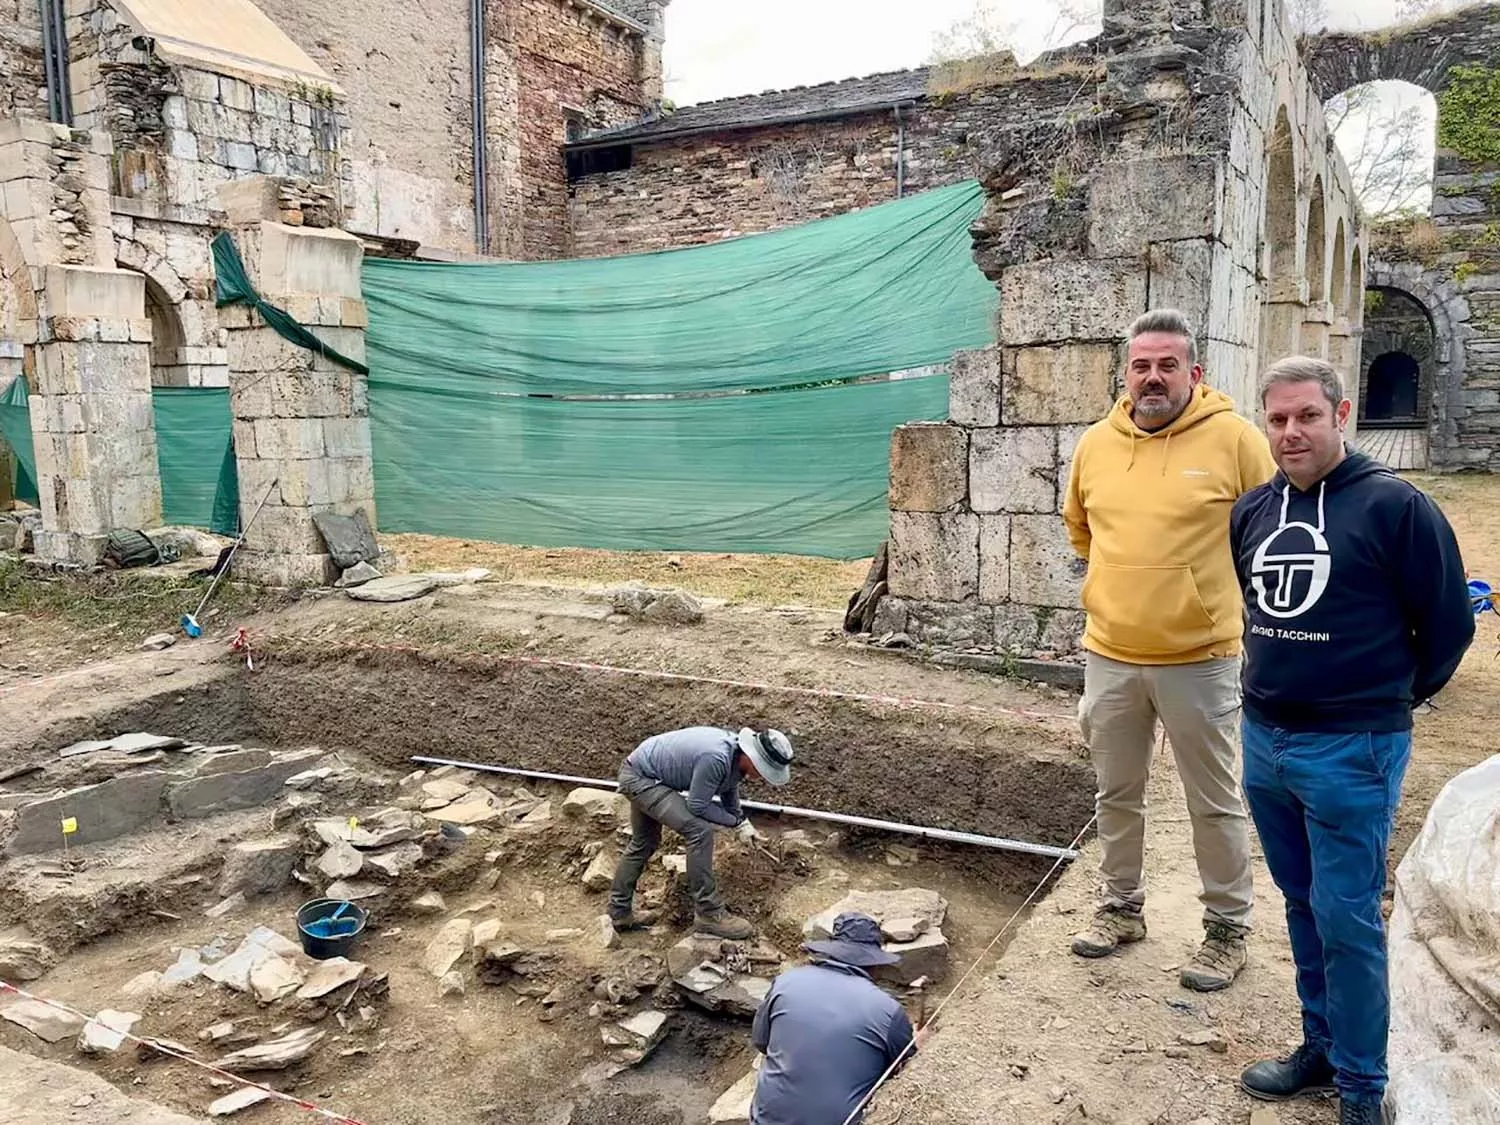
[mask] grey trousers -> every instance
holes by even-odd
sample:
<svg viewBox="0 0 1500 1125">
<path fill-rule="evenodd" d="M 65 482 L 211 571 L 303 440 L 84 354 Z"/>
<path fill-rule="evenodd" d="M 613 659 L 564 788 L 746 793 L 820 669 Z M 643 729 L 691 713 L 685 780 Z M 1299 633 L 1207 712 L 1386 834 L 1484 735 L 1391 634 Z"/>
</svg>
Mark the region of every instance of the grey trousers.
<svg viewBox="0 0 1500 1125">
<path fill-rule="evenodd" d="M 1147 783 L 1157 720 L 1165 727 L 1185 793 L 1196 861 L 1201 876 L 1204 922 L 1222 922 L 1243 933 L 1251 928 L 1253 896 L 1248 819 L 1239 784 L 1237 730 L 1240 714 L 1239 658 L 1212 659 L 1183 665 L 1128 665 L 1089 651 L 1086 656 L 1084 695 L 1079 707 L 1080 722 L 1098 778 L 1097 806 L 1105 902 L 1135 912 L 1145 906 L 1144 857 Z"/>
<path fill-rule="evenodd" d="M 631 802 L 632 839 L 618 865 L 610 893 L 609 914 L 616 919 L 631 913 L 636 886 L 648 863 L 660 845 L 663 824 L 679 833 L 686 843 L 688 887 L 698 916 L 712 916 L 725 910 L 713 870 L 714 824 L 690 813 L 685 797 L 678 792 L 638 773 L 627 764 L 622 767 L 618 776 L 620 790 Z"/>
</svg>

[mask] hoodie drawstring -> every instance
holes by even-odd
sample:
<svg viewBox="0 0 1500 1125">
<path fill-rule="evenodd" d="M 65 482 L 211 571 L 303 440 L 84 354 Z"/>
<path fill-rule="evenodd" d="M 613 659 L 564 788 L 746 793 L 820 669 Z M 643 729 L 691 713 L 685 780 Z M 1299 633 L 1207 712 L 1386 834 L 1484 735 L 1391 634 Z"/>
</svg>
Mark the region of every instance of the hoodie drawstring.
<svg viewBox="0 0 1500 1125">
<path fill-rule="evenodd" d="M 1137 440 L 1137 436 L 1133 427 L 1130 434 L 1131 441 L 1130 454 L 1126 472 L 1130 471 L 1134 464 Z"/>
<path fill-rule="evenodd" d="M 1163 449 L 1163 454 L 1161 468 L 1161 476 L 1166 477 L 1166 468 L 1170 450 L 1170 443 L 1173 433 L 1169 430 L 1165 437 Z"/>
<path fill-rule="evenodd" d="M 1326 479 L 1320 482 L 1317 503 L 1317 523 L 1315 529 L 1317 533 L 1322 534 L 1325 530 L 1324 496 L 1326 491 Z M 1279 527 L 1283 528 L 1287 526 L 1290 495 L 1290 482 L 1283 486 L 1283 497 L 1280 516 Z"/>
</svg>

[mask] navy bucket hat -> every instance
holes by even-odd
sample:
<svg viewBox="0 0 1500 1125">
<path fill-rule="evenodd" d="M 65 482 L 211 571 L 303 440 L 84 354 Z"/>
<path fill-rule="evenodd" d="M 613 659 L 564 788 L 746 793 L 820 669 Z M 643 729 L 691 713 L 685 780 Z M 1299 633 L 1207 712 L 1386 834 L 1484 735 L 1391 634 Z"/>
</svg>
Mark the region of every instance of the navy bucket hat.
<svg viewBox="0 0 1500 1125">
<path fill-rule="evenodd" d="M 895 964 L 901 959 L 883 950 L 880 924 L 872 917 L 858 912 L 845 912 L 835 919 L 830 940 L 811 941 L 804 943 L 804 949 L 816 955 L 861 968 L 870 968 Z"/>
</svg>

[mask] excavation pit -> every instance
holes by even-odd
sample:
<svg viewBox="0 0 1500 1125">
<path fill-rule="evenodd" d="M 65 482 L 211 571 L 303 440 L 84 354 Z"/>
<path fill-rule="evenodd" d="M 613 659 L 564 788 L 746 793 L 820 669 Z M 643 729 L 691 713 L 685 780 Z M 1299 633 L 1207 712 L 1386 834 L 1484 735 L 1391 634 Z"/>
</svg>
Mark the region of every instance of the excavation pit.
<svg viewBox="0 0 1500 1125">
<path fill-rule="evenodd" d="M 421 754 L 608 779 L 641 737 L 688 723 L 773 723 L 791 733 L 800 751 L 794 782 L 776 802 L 1066 846 L 1091 811 L 1088 769 L 1061 726 L 1018 715 L 989 716 L 482 658 L 432 658 L 416 652 L 325 652 L 289 647 L 259 655 L 255 673 L 228 664 L 191 683 L 57 721 L 10 759 L 46 767 L 0 788 L 47 793 L 101 780 L 86 755 L 58 760 L 60 746 L 144 730 L 198 744 L 271 750 L 267 769 L 292 761 L 267 802 L 187 818 L 163 798 L 159 818 L 90 845 L 9 856 L 0 870 L 0 907 L 61 959 L 28 988 L 91 1013 L 108 1007 L 142 1014 L 135 1033 L 187 1044 L 211 1062 L 236 1045 L 200 1039 L 209 1028 L 232 1023 L 235 1043 L 264 1043 L 306 1026 L 326 1033 L 309 1057 L 252 1078 L 363 1121 L 693 1125 L 752 1067 L 748 1017 L 694 1003 L 666 968 L 692 917 L 679 874 L 653 860 L 640 892 L 666 909 L 663 925 L 606 947 L 599 927 L 605 896 L 583 882 L 600 854 L 615 855 L 624 843 L 624 819 L 562 813 L 567 786 L 429 768 L 424 779 L 458 781 L 436 792 L 486 790 L 507 810 L 460 839 L 424 831 L 378 850 L 417 849 L 422 859 L 394 870 L 345 876 L 312 825 L 356 821 L 378 834 L 383 810 L 422 819 L 426 795 L 409 759 Z M 931 890 L 943 899 L 950 985 L 1052 866 L 1049 860 L 785 818 L 760 817 L 765 843 L 720 842 L 717 868 L 730 903 L 758 923 L 763 941 L 795 964 L 806 921 L 856 891 Z M 234 991 L 199 975 L 176 987 L 151 989 L 142 974 L 167 972 L 189 950 L 233 951 L 261 926 L 295 942 L 296 908 L 329 891 L 337 876 L 361 892 L 371 920 L 352 957 L 367 966 L 348 1009 L 321 1012 L 317 1001 Z M 76 1060 L 70 1039 L 50 1046 L 0 1020 L 0 1045 L 82 1065 L 175 1109 L 200 1116 L 224 1092 L 191 1064 L 160 1056 L 144 1062 L 133 1048 Z M 258 841 L 295 841 L 297 881 L 238 898 L 225 861 Z M 488 940 L 459 954 L 450 979 L 430 963 L 446 927 L 465 919 Z M 635 1047 L 618 1025 L 653 1010 L 666 1016 L 661 1039 L 639 1065 L 617 1069 Z M 167 751 L 167 761 L 116 775 L 162 768 L 180 790 L 183 752 Z M 644 960 L 667 972 L 624 988 L 619 976 Z M 264 1121 L 301 1120 L 301 1110 L 273 1105 L 249 1111 Z M 287 958 L 304 977 L 313 970 L 299 955 Z M 669 832 L 661 856 L 680 850 Z"/>
</svg>

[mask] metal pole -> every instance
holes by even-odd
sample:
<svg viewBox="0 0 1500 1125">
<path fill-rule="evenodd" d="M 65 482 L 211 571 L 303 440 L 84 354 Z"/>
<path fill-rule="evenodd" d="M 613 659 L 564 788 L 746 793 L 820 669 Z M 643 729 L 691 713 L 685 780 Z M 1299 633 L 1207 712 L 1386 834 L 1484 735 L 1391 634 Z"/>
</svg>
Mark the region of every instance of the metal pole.
<svg viewBox="0 0 1500 1125">
<path fill-rule="evenodd" d="M 943 842 L 956 843 L 1027 854 L 1062 860 L 1073 860 L 1080 854 L 1076 850 L 960 831 L 920 826 L 852 815 L 742 800 L 740 805 L 747 810 L 818 820 L 922 837 Z M 616 790 L 618 784 L 614 781 L 564 774 L 413 755 L 410 760 L 418 763 L 445 766 Z"/>
<path fill-rule="evenodd" d="M 471 57 L 472 131 L 476 246 L 480 254 L 488 254 L 490 249 L 488 214 L 486 99 L 484 0 L 472 0 L 470 19 Z"/>
</svg>

